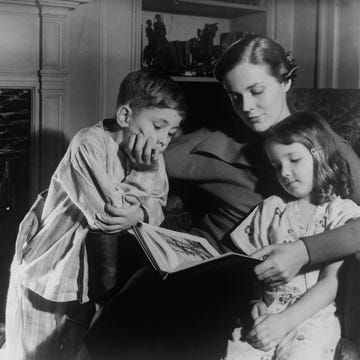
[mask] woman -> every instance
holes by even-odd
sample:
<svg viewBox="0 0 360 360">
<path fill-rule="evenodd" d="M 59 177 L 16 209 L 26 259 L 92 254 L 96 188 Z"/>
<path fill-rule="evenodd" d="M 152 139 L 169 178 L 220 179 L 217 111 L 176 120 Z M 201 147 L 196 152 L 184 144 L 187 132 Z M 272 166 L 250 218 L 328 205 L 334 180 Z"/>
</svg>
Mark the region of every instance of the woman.
<svg viewBox="0 0 360 360">
<path fill-rule="evenodd" d="M 202 235 L 219 248 L 227 247 L 227 235 L 236 225 L 241 222 L 249 211 L 264 198 L 279 191 L 268 172 L 269 166 L 265 159 L 261 146 L 261 134 L 274 124 L 282 120 L 290 114 L 286 98 L 286 93 L 294 83 L 297 67 L 293 56 L 285 51 L 280 45 L 267 37 L 255 35 L 247 35 L 231 46 L 221 57 L 215 71 L 216 78 L 222 83 L 232 102 L 233 108 L 255 135 L 250 141 L 240 141 L 237 133 L 235 138 L 219 131 L 212 132 L 205 129 L 175 139 L 165 154 L 168 175 L 172 179 L 188 181 L 205 195 L 209 206 L 205 208 L 191 232 Z M 186 280 L 186 282 L 174 281 L 175 285 L 152 285 L 151 298 L 151 306 L 147 296 L 147 311 L 137 313 L 138 334 L 142 334 L 142 329 L 149 329 L 147 336 L 151 338 L 151 345 L 139 336 L 137 346 L 154 350 L 154 333 L 159 334 L 159 329 L 149 325 L 152 320 L 162 322 L 161 343 L 163 347 L 154 358 L 173 356 L 180 353 L 180 344 L 189 346 L 187 352 L 182 348 L 182 358 L 218 358 L 223 349 L 218 339 L 224 339 L 232 323 L 225 321 L 235 315 L 236 311 L 232 305 L 241 299 L 241 294 L 237 294 L 233 285 L 236 281 L 232 273 L 233 282 L 218 274 L 217 279 L 203 277 L 200 282 Z M 141 298 L 150 293 L 144 290 L 128 294 L 129 301 L 125 301 L 123 295 L 114 299 L 108 310 L 90 332 L 90 340 L 95 338 L 112 322 L 113 311 L 134 306 L 134 298 Z M 353 200 L 360 202 L 360 161 L 347 143 L 335 134 L 338 147 L 345 158 L 349 161 L 355 188 Z M 153 317 L 147 316 L 148 311 L 157 314 L 170 309 L 164 305 L 169 299 L 170 293 L 173 308 L 187 301 L 195 311 L 190 314 L 177 310 L 176 315 L 168 322 L 157 315 Z M 130 340 L 127 350 L 138 359 L 143 354 L 131 352 L 137 343 Z M 299 242 L 295 245 L 307 252 L 303 242 Z M 116 211 L 112 211 L 114 218 L 108 223 L 116 224 Z M 112 352 L 124 353 L 120 344 L 118 350 L 113 348 Z M 271 283 L 271 275 L 263 278 Z M 155 308 L 158 301 L 162 304 L 160 308 Z M 125 336 L 125 330 L 116 335 Z M 112 346 L 110 340 L 105 346 Z M 129 331 L 125 337 L 129 341 Z M 180 341 L 173 341 L 177 336 Z M 186 293 L 192 294 L 188 299 Z M 185 336 L 187 330 L 191 335 Z M 204 310 L 204 304 L 208 305 Z"/>
<path fill-rule="evenodd" d="M 236 112 L 255 135 L 250 139 L 241 139 L 241 134 L 236 134 L 236 138 L 219 131 L 212 132 L 205 129 L 175 139 L 164 155 L 170 179 L 183 180 L 196 186 L 197 191 L 204 193 L 208 204 L 201 204 L 202 211 L 192 231 L 205 236 L 220 249 L 227 246 L 227 236 L 234 227 L 243 220 L 252 208 L 264 198 L 281 190 L 269 174 L 269 166 L 261 148 L 261 134 L 274 124 L 282 120 L 290 114 L 285 94 L 294 83 L 297 67 L 294 58 L 277 43 L 269 38 L 252 34 L 245 36 L 227 49 L 218 62 L 215 73 L 217 79 L 222 82 Z M 239 304 L 247 288 L 241 295 L 234 291 L 234 283 L 244 280 L 235 278 L 235 273 L 228 274 L 222 273 L 196 279 L 175 280 L 165 285 L 154 280 L 150 283 L 148 279 L 139 275 L 141 286 L 130 286 L 112 301 L 93 328 L 88 339 L 91 351 L 95 352 L 95 341 L 101 337 L 99 341 L 116 359 L 116 354 L 131 358 L 170 358 L 178 355 L 179 359 L 185 358 L 208 359 L 221 357 L 226 348 L 226 337 L 231 334 Z M 353 201 L 360 203 L 360 161 L 347 143 L 335 134 L 338 148 L 350 164 L 354 185 Z M 109 206 L 106 211 L 114 217 L 107 219 L 107 225 L 111 231 L 117 230 L 117 210 Z M 293 246 L 306 253 L 304 242 L 300 241 Z M 263 279 L 270 282 L 275 275 L 264 272 Z M 115 322 L 117 331 L 106 332 Z M 347 233 L 348 226 L 333 231 Z M 136 321 L 136 326 L 128 330 Z M 138 353 L 134 352 L 136 345 Z"/>
</svg>

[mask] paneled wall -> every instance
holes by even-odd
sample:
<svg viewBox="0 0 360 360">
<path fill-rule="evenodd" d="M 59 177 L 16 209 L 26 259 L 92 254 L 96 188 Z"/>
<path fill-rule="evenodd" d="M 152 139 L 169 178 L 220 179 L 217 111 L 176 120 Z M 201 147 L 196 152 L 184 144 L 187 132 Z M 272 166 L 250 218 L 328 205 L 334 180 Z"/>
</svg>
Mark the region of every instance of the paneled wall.
<svg viewBox="0 0 360 360">
<path fill-rule="evenodd" d="M 120 81 L 130 70 L 138 67 L 140 62 L 140 47 L 138 34 L 141 30 L 141 2 L 137 0 L 14 0 L 0 0 L 0 87 L 22 87 L 31 89 L 33 95 L 31 165 L 31 201 L 40 190 L 47 187 L 52 173 L 63 154 L 69 141 L 76 131 L 114 113 L 117 92 Z"/>
<path fill-rule="evenodd" d="M 360 1 L 356 0 L 268 0 L 269 13 L 268 24 L 268 34 L 276 39 L 286 47 L 294 52 L 300 66 L 297 86 L 302 87 L 335 88 L 358 88 L 360 84 L 359 72 L 360 64 L 359 58 L 360 44 L 360 24 L 358 20 L 360 16 Z"/>
<path fill-rule="evenodd" d="M 0 5 L 0 87 L 15 87 L 32 89 L 31 149 L 31 194 L 32 199 L 38 191 L 48 180 L 51 171 L 63 152 L 64 145 L 63 132 L 64 123 L 69 119 L 69 96 L 70 92 L 69 81 L 69 44 L 70 46 L 69 35 L 70 30 L 69 13 L 82 3 L 89 2 L 86 0 L 82 1 L 20 0 L 7 1 L 1 0 Z"/>
</svg>

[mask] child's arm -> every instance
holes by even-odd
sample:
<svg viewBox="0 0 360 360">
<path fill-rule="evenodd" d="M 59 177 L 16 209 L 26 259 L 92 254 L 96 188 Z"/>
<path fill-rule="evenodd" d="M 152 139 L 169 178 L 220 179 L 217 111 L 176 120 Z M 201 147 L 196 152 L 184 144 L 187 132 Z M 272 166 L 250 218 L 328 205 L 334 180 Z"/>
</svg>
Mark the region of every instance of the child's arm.
<svg viewBox="0 0 360 360">
<path fill-rule="evenodd" d="M 114 233 L 129 228 L 129 225 L 135 225 L 137 221 L 141 220 L 150 224 L 160 225 L 164 218 L 163 212 L 163 208 L 166 204 L 169 186 L 163 157 L 160 152 L 160 147 L 155 144 L 152 138 L 146 139 L 140 132 L 139 134 L 130 136 L 127 142 L 123 144 L 122 148 L 128 156 L 129 161 L 132 169 L 123 183 L 131 184 L 132 188 L 126 197 L 129 207 L 125 209 L 116 207 L 108 203 L 105 206 L 105 215 L 98 214 L 98 225 L 101 230 L 108 233 Z"/>
<path fill-rule="evenodd" d="M 310 318 L 335 300 L 338 284 L 337 274 L 342 262 L 337 262 L 326 266 L 320 274 L 319 281 L 300 298 L 300 299 L 280 313 L 261 316 L 255 320 L 254 325 L 248 336 L 248 341 L 255 347 L 264 351 L 267 351 L 275 347 L 287 333 L 294 329 L 306 320 Z"/>
<path fill-rule="evenodd" d="M 129 205 L 125 208 L 121 207 L 116 207 L 109 204 L 105 204 L 105 215 L 101 214 L 96 214 L 98 229 L 109 234 L 117 233 L 123 231 L 127 229 L 131 226 L 136 224 L 140 221 L 146 221 L 146 217 L 145 213 L 141 207 L 140 202 L 134 197 L 125 197 Z"/>
<path fill-rule="evenodd" d="M 126 194 L 132 187 L 125 183 L 121 182 L 121 177 L 115 183 L 109 175 L 109 171 L 119 171 L 119 177 L 122 173 L 117 169 L 112 170 L 107 167 L 112 165 L 113 157 L 118 155 L 112 154 L 101 133 L 92 128 L 80 131 L 73 139 L 65 156 L 59 165 L 53 177 L 53 184 L 59 183 L 75 205 L 79 208 L 86 218 L 88 225 L 92 228 L 98 229 L 96 214 L 104 214 L 105 203 L 109 203 L 119 207 L 124 207 L 129 206 L 125 198 Z M 47 200 L 51 202 L 50 195 Z"/>
<path fill-rule="evenodd" d="M 123 217 L 119 220 L 123 226 L 129 227 L 134 224 L 138 221 L 143 219 L 144 213 L 139 206 L 137 206 L 127 200 L 129 195 L 134 196 L 142 205 L 144 200 L 148 199 L 150 194 L 148 189 L 152 189 L 155 182 L 157 190 L 159 186 L 161 190 L 158 195 L 159 201 L 161 204 L 165 203 L 168 188 L 167 179 L 161 183 L 158 178 L 160 169 L 158 171 L 146 172 L 141 172 L 134 170 L 130 170 L 122 182 L 120 178 L 116 185 L 109 176 L 107 167 L 108 159 L 108 149 L 103 139 L 95 130 L 91 129 L 80 133 L 73 139 L 69 149 L 68 160 L 62 161 L 57 169 L 55 178 L 61 185 L 71 199 L 80 209 L 85 216 L 90 227 L 103 230 L 102 225 L 97 217 L 106 218 L 105 209 L 106 203 L 125 210 L 125 211 L 134 210 L 138 215 L 133 224 L 125 223 L 129 219 Z M 161 205 L 158 204 L 158 212 Z"/>
<path fill-rule="evenodd" d="M 165 163 L 161 154 L 158 160 L 157 171 L 147 172 L 132 170 L 125 180 L 126 183 L 132 186 L 131 192 L 127 192 L 126 199 L 131 206 L 128 208 L 119 208 L 110 204 L 105 204 L 105 211 L 106 215 L 96 215 L 99 221 L 98 226 L 103 232 L 111 233 L 123 230 L 129 227 L 128 224 L 135 225 L 137 221 L 141 220 L 151 224 L 160 225 L 164 218 L 163 212 L 163 208 L 166 204 L 168 191 L 169 187 L 165 169 Z M 133 220 L 139 212 L 142 219 Z M 135 207 L 137 201 L 137 207 Z"/>
<path fill-rule="evenodd" d="M 24 217 L 19 226 L 16 242 L 16 250 L 15 250 L 17 261 L 20 263 L 22 259 L 22 251 L 25 244 L 29 243 L 34 236 L 37 232 L 39 228 L 41 220 L 42 213 L 44 205 L 44 198 L 46 198 L 46 190 L 45 192 L 40 193 L 34 203 Z"/>
</svg>

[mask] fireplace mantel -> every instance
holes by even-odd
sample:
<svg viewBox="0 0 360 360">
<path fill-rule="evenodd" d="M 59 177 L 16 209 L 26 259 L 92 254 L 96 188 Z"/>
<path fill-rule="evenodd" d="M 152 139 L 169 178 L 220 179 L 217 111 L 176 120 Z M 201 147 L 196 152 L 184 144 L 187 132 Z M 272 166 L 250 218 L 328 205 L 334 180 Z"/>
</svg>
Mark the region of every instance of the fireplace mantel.
<svg viewBox="0 0 360 360">
<path fill-rule="evenodd" d="M 65 145 L 63 138 L 53 134 L 62 134 L 64 122 L 69 113 L 69 85 L 70 13 L 83 4 L 88 4 L 92 0 L 0 0 L 0 31 L 3 39 L 0 44 L 0 50 L 2 54 L 0 61 L 0 87 L 21 88 L 30 88 L 32 92 L 33 105 L 31 127 L 31 188 L 33 193 L 29 195 L 33 199 L 38 191 L 47 187 L 50 176 L 63 154 Z"/>
<path fill-rule="evenodd" d="M 26 7 L 30 6 L 37 7 L 42 6 L 46 6 L 59 9 L 71 10 L 82 4 L 91 3 L 92 0 L 81 0 L 77 1 L 73 0 L 0 0 L 0 3 L 9 5 L 15 9 L 15 7 L 20 6 L 26 6 Z"/>
</svg>

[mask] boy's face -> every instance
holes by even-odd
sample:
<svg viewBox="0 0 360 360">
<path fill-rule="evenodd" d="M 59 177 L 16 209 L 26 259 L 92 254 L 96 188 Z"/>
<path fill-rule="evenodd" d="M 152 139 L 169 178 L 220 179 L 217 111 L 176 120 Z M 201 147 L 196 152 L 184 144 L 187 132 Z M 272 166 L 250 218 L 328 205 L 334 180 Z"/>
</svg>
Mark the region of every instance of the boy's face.
<svg viewBox="0 0 360 360">
<path fill-rule="evenodd" d="M 182 119 L 177 111 L 172 109 L 150 108 L 134 112 L 130 110 L 128 122 L 128 126 L 125 131 L 126 137 L 136 134 L 142 134 L 147 139 L 152 138 L 155 146 L 159 147 L 160 152 L 163 152 L 167 147 L 170 141 L 178 130 Z"/>
</svg>

